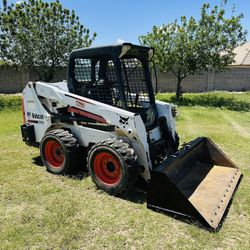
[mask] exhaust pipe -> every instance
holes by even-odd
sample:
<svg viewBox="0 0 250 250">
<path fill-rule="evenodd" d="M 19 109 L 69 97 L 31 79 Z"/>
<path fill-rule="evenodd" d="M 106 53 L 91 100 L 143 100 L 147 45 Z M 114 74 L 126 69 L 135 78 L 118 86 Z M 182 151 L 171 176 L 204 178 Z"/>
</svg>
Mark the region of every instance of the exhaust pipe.
<svg viewBox="0 0 250 250">
<path fill-rule="evenodd" d="M 170 212 L 194 218 L 204 222 L 214 229 L 218 227 L 225 211 L 241 177 L 241 173 L 237 166 L 208 138 L 200 137 L 190 142 L 176 153 L 166 158 L 161 165 L 151 172 L 151 180 L 148 186 L 147 199 L 147 207 L 154 210 L 158 210 L 164 212 Z"/>
</svg>

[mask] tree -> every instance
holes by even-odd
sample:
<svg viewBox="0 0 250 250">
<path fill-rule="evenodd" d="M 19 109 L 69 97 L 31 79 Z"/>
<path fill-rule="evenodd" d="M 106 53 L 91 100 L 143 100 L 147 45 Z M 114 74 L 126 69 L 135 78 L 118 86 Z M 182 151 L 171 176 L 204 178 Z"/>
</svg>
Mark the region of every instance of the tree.
<svg viewBox="0 0 250 250">
<path fill-rule="evenodd" d="M 62 7 L 62 5 L 58 0 L 49 3 L 41 0 L 29 0 L 14 4 L 8 5 L 6 0 L 3 0 L 3 7 L 0 11 L 0 58 L 9 64 L 32 69 L 37 73 L 39 80 L 50 81 L 57 67 L 65 67 L 71 50 L 75 48 L 90 46 L 97 34 L 90 35 L 90 31 L 81 24 L 78 17 L 73 10 L 71 11 Z"/>
<path fill-rule="evenodd" d="M 211 9 L 210 4 L 204 4 L 201 9 L 201 15 L 199 20 L 197 22 L 192 16 L 188 21 L 185 16 L 181 17 L 180 22 L 176 21 L 172 23 L 158 27 L 153 26 L 152 32 L 147 33 L 147 35 L 141 36 L 139 38 L 140 43 L 144 45 L 155 47 L 155 62 L 160 71 L 166 72 L 170 71 L 175 75 L 177 80 L 176 95 L 177 102 L 179 101 L 182 94 L 182 80 L 190 75 L 197 74 L 213 69 L 217 71 L 221 71 L 225 70 L 226 66 L 230 64 L 234 61 L 234 56 L 233 49 L 246 41 L 246 32 L 241 25 L 240 22 L 244 15 L 240 14 L 235 16 L 235 8 L 232 9 L 232 16 L 227 18 L 225 14 L 225 6 L 227 1 L 223 0 L 221 6 L 215 6 Z"/>
</svg>

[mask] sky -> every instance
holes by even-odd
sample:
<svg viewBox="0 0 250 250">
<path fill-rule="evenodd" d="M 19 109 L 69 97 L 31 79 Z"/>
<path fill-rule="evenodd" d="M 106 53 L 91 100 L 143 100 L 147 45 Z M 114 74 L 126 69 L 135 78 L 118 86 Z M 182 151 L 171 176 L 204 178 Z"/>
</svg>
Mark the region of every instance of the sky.
<svg viewBox="0 0 250 250">
<path fill-rule="evenodd" d="M 211 6 L 220 5 L 221 1 L 219 0 L 139 0 L 60 0 L 64 8 L 73 9 L 80 18 L 81 23 L 85 26 L 90 29 L 91 32 L 96 32 L 97 36 L 93 44 L 94 45 L 104 45 L 116 43 L 118 39 L 128 42 L 138 44 L 138 36 L 146 34 L 152 30 L 153 25 L 159 26 L 163 24 L 167 24 L 184 15 L 188 17 L 192 16 L 199 19 L 200 13 L 200 9 L 203 3 L 210 2 Z M 231 14 L 231 10 L 234 4 L 236 8 L 236 14 L 240 13 L 244 13 L 244 19 L 241 21 L 243 26 L 248 32 L 247 40 L 250 41 L 250 0 L 228 0 L 226 9 L 226 13 Z M 13 0 L 11 2 L 18 2 Z"/>
</svg>

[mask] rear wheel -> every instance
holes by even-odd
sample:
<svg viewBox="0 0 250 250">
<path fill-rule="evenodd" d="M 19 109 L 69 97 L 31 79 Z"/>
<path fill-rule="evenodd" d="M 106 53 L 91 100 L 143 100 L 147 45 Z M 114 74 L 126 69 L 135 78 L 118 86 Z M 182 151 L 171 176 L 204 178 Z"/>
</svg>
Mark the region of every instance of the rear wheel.
<svg viewBox="0 0 250 250">
<path fill-rule="evenodd" d="M 126 143 L 120 140 L 114 139 L 106 139 L 94 145 L 91 149 L 88 154 L 88 165 L 89 173 L 97 187 L 111 194 L 115 195 L 120 193 L 130 188 L 134 184 L 137 179 L 138 175 L 138 170 L 136 162 L 136 157 L 132 148 Z"/>
<path fill-rule="evenodd" d="M 76 163 L 77 152 L 78 144 L 76 138 L 68 131 L 61 129 L 56 129 L 51 131 L 45 135 L 41 142 L 40 147 L 41 158 L 48 171 L 54 173 L 54 174 L 73 173 L 75 169 Z"/>
</svg>

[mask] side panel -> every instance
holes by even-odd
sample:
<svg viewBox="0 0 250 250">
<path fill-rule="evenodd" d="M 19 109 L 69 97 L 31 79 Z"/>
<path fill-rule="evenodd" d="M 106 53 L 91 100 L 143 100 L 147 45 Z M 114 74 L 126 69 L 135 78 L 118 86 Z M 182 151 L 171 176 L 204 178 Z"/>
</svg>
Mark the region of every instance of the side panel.
<svg viewBox="0 0 250 250">
<path fill-rule="evenodd" d="M 35 137 L 35 141 L 39 143 L 42 139 L 43 136 L 47 129 L 51 124 L 51 117 L 49 113 L 45 110 L 38 98 L 36 92 L 32 83 L 28 83 L 24 90 L 23 91 L 23 97 L 24 113 L 26 121 L 27 124 L 34 125 Z"/>
<path fill-rule="evenodd" d="M 78 139 L 81 146 L 88 147 L 90 143 L 96 143 L 102 140 L 109 138 L 115 138 L 117 137 L 116 133 L 112 132 L 103 131 L 95 129 L 82 126 L 77 126 L 77 129 L 76 127 L 72 128 L 73 135 L 74 133 Z"/>
<path fill-rule="evenodd" d="M 156 108 L 157 106 L 158 117 L 165 117 L 167 122 L 168 129 L 169 129 L 174 139 L 175 139 L 176 127 L 175 121 L 175 117 L 173 117 L 172 110 L 172 108 L 175 108 L 175 105 L 171 104 L 156 100 Z"/>
<path fill-rule="evenodd" d="M 62 128 L 65 129 L 69 129 L 73 135 L 77 138 L 80 145 L 84 147 L 88 147 L 91 143 L 96 143 L 104 139 L 111 138 L 117 138 L 117 136 L 116 132 L 111 132 L 103 131 L 96 129 L 83 126 L 79 125 L 74 126 L 74 125 L 62 123 L 54 123 L 56 124 L 51 124 L 53 125 L 49 127 L 46 132 L 48 132 L 54 129 L 58 129 Z"/>
</svg>

